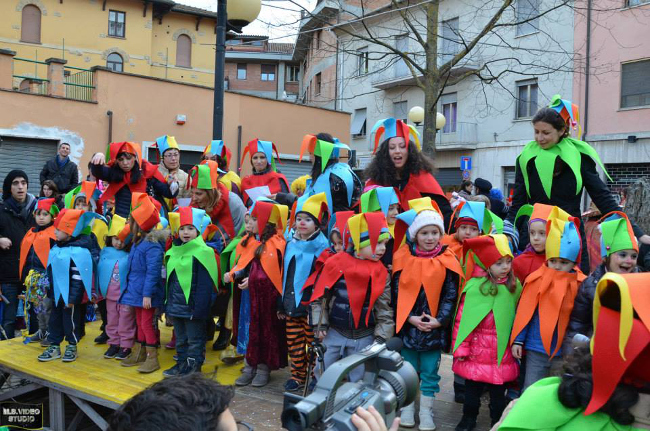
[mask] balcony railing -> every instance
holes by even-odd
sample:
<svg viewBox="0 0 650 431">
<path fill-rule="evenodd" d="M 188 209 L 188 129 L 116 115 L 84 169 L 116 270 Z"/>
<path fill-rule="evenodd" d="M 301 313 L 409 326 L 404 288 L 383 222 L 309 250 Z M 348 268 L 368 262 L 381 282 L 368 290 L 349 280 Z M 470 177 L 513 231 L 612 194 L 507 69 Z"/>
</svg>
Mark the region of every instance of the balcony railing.
<svg viewBox="0 0 650 431">
<path fill-rule="evenodd" d="M 436 134 L 436 149 L 441 151 L 450 150 L 477 149 L 476 148 L 478 142 L 477 123 L 461 122 L 456 123 L 455 131 L 446 133 L 441 130 Z"/>
</svg>

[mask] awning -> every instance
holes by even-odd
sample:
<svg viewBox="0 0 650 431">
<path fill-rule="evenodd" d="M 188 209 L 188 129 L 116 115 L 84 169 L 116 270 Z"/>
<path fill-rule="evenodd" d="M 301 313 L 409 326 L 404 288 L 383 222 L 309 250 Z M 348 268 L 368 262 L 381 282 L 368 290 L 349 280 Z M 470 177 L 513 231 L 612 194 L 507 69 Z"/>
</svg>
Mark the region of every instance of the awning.
<svg viewBox="0 0 650 431">
<path fill-rule="evenodd" d="M 361 134 L 361 133 L 364 128 L 366 121 L 366 109 L 360 109 L 355 111 L 354 117 L 351 124 L 351 128 L 350 133 L 353 135 L 357 135 Z"/>
</svg>

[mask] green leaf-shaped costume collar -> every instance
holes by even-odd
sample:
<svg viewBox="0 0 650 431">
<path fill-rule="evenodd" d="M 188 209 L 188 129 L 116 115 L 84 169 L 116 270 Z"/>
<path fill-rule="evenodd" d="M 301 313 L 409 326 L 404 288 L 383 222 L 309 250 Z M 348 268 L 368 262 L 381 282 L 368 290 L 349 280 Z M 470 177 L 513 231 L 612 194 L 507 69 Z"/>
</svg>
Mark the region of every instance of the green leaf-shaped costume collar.
<svg viewBox="0 0 650 431">
<path fill-rule="evenodd" d="M 215 254 L 215 250 L 206 245 L 202 237 L 198 237 L 186 243 L 179 245 L 174 245 L 167 252 L 165 256 L 165 262 L 167 273 L 167 282 L 174 271 L 175 271 L 187 303 L 189 303 L 189 297 L 191 292 L 193 259 L 196 258 L 200 264 L 204 266 L 210 275 L 216 287 L 219 281 L 219 271 Z"/>
<path fill-rule="evenodd" d="M 587 143 L 567 136 L 554 146 L 546 150 L 542 149 L 536 141 L 529 142 L 524 148 L 519 158 L 519 167 L 523 175 L 527 193 L 530 197 L 529 181 L 527 167 L 530 160 L 535 159 L 535 167 L 539 176 L 546 195 L 550 200 L 553 180 L 553 176 L 556 159 L 559 157 L 570 167 L 576 179 L 576 195 L 578 195 L 582 189 L 581 164 L 581 154 L 584 154 L 592 158 L 605 172 L 607 176 L 611 179 L 597 153 L 594 148 Z"/>
</svg>

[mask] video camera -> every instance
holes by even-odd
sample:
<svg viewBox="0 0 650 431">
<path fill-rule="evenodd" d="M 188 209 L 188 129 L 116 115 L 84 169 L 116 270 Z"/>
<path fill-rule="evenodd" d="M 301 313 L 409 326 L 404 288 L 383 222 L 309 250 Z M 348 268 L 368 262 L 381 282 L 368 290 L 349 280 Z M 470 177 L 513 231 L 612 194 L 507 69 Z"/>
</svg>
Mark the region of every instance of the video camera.
<svg viewBox="0 0 650 431">
<path fill-rule="evenodd" d="M 358 429 L 351 423 L 351 417 L 359 406 L 366 408 L 373 406 L 382 414 L 386 423 L 393 423 L 397 410 L 415 401 L 420 383 L 417 373 L 410 363 L 404 361 L 400 353 L 402 342 L 397 338 L 392 338 L 385 344 L 374 344 L 362 351 L 336 362 L 327 368 L 318 381 L 314 390 L 309 396 L 305 397 L 290 393 L 285 393 L 281 425 L 289 431 L 320 430 L 354 431 Z M 348 372 L 360 365 L 366 366 L 363 378 L 360 382 L 343 382 Z"/>
</svg>

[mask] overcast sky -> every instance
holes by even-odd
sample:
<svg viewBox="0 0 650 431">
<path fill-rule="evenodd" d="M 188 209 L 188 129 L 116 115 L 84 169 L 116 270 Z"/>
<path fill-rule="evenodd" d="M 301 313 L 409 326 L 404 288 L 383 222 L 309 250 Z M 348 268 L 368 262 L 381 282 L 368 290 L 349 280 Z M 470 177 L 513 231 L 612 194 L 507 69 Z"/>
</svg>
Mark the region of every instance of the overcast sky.
<svg viewBox="0 0 650 431">
<path fill-rule="evenodd" d="M 315 6 L 317 0 L 295 0 L 291 1 L 277 0 L 263 0 L 261 12 L 257 20 L 244 28 L 244 33 L 248 34 L 263 35 L 267 35 L 276 42 L 294 42 L 296 37 L 300 15 L 300 5 L 311 11 Z M 175 0 L 176 2 L 209 10 L 216 11 L 217 7 L 217 0 Z"/>
</svg>

